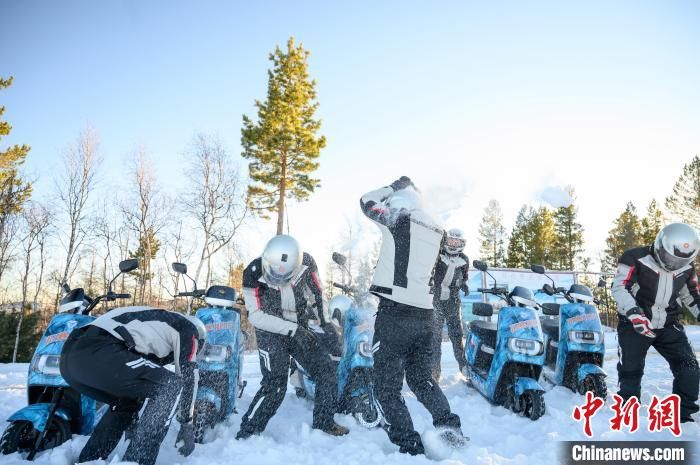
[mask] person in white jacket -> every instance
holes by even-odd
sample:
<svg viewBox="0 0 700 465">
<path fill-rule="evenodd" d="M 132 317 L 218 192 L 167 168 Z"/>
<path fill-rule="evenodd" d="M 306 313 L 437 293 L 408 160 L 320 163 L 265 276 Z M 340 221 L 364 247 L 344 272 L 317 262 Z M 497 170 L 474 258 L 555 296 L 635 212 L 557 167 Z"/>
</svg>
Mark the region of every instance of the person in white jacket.
<svg viewBox="0 0 700 465">
<path fill-rule="evenodd" d="M 377 397 L 388 423 L 387 430 L 390 440 L 399 446 L 400 452 L 415 455 L 425 453 L 420 436 L 414 429 L 410 414 L 401 396 L 401 390 L 405 376 L 408 386 L 432 415 L 434 426 L 442 429 L 441 437 L 452 444 L 463 443 L 460 418 L 452 412 L 444 394 L 432 376 L 431 367 L 434 311 L 431 287 L 433 274 L 445 233 L 420 206 L 420 197 L 411 180 L 404 176 L 387 186 L 363 195 L 360 202 L 363 213 L 379 227 L 382 233 L 382 243 L 370 291 L 379 298 L 379 303 L 374 336 L 374 368 Z"/>
</svg>

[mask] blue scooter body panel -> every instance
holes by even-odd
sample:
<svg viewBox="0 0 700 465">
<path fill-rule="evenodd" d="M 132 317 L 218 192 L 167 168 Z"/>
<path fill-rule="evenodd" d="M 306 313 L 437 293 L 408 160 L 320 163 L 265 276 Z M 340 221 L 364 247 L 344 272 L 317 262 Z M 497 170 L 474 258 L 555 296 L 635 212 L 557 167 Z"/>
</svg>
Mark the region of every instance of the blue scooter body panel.
<svg viewBox="0 0 700 465">
<path fill-rule="evenodd" d="M 373 310 L 352 307 L 344 314 L 343 341 L 343 354 L 338 365 L 338 396 L 342 395 L 352 372 L 358 368 L 373 368 L 373 357 L 367 354 L 372 354 L 372 346 L 374 330 L 374 319 L 375 311 Z M 359 395 L 363 392 L 353 392 L 352 395 Z"/>
<path fill-rule="evenodd" d="M 37 431 L 42 431 L 45 429 L 51 407 L 51 403 L 35 403 L 24 407 L 10 416 L 7 421 L 28 421 L 32 423 Z M 55 410 L 55 415 L 67 421 L 71 421 L 70 413 L 61 407 Z"/>
<path fill-rule="evenodd" d="M 485 379 L 473 366 L 480 343 L 478 336 L 470 331 L 466 346 L 466 352 L 472 385 L 488 399 L 494 402 L 496 390 L 504 368 L 507 364 L 512 362 L 533 365 L 537 368 L 537 373 L 541 371 L 545 358 L 544 351 L 538 355 L 532 355 L 511 351 L 507 342 L 512 338 L 537 341 L 544 346 L 543 335 L 539 319 L 535 310 L 527 307 L 502 307 L 498 313 L 497 333 L 496 346 L 488 375 Z M 536 381 L 532 380 L 536 385 L 537 390 L 543 390 Z M 523 381 L 523 386 L 528 385 L 529 381 Z M 530 378 L 518 378 L 525 380 Z"/>
<path fill-rule="evenodd" d="M 559 342 L 554 379 L 555 384 L 559 385 L 563 384 L 564 380 L 567 357 L 576 352 L 586 352 L 599 354 L 604 357 L 605 351 L 602 326 L 598 312 L 595 306 L 589 304 L 577 303 L 568 303 L 560 306 Z M 583 331 L 598 332 L 600 335 L 600 343 L 581 343 L 575 342 L 569 339 L 569 331 Z M 581 373 L 579 368 L 579 383 L 583 378 L 580 377 Z"/>
<path fill-rule="evenodd" d="M 533 378 L 525 377 L 518 377 L 515 382 L 515 393 L 517 397 L 521 396 L 524 392 L 529 390 L 538 391 L 544 391 L 543 387 L 535 380 Z"/>
<path fill-rule="evenodd" d="M 216 389 L 201 385 L 197 394 L 197 399 L 204 399 L 213 402 L 219 410 L 222 405 L 226 404 L 226 412 L 222 412 L 225 417 L 234 411 L 238 394 L 238 387 L 240 367 L 240 359 L 242 352 L 242 338 L 239 313 L 229 308 L 219 307 L 205 307 L 197 310 L 196 315 L 205 325 L 207 329 L 207 344 L 227 347 L 228 355 L 225 360 L 210 360 L 200 357 L 197 362 L 201 372 L 208 371 L 226 373 L 228 380 L 228 401 L 224 403 Z"/>
</svg>

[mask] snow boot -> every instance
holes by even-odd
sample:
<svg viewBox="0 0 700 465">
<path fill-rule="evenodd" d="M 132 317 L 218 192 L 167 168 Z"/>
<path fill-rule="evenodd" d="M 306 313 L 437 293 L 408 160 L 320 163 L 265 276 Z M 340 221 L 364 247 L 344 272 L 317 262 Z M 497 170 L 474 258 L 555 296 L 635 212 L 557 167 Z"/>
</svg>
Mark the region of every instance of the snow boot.
<svg viewBox="0 0 700 465">
<path fill-rule="evenodd" d="M 456 449 L 461 448 L 467 445 L 469 438 L 463 435 L 460 429 L 456 428 L 443 428 L 438 430 L 438 435 L 441 441 L 447 446 L 451 448 Z"/>
<path fill-rule="evenodd" d="M 349 429 L 343 426 L 335 423 L 325 428 L 316 428 L 330 435 L 335 436 L 341 436 L 345 435 L 349 433 Z"/>
</svg>

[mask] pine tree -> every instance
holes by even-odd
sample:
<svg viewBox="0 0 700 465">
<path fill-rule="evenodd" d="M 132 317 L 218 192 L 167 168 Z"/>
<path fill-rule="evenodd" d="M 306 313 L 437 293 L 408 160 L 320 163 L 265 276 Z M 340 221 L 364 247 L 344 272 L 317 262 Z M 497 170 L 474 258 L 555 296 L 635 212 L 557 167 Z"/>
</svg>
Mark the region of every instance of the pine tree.
<svg viewBox="0 0 700 465">
<path fill-rule="evenodd" d="M 519 211 L 510 236 L 507 252 L 506 266 L 510 268 L 521 268 L 525 266 L 529 256 L 529 247 L 531 241 L 529 237 L 528 227 L 532 217 L 535 213 L 531 207 L 523 205 Z"/>
<path fill-rule="evenodd" d="M 577 258 L 583 250 L 584 241 L 583 236 L 583 227 L 577 221 L 577 216 L 578 210 L 573 202 L 568 206 L 557 208 L 554 213 L 556 258 L 559 269 L 574 270 L 575 264 Z M 573 189 L 569 188 L 569 194 L 572 199 L 575 198 Z"/>
<path fill-rule="evenodd" d="M 625 210 L 620 214 L 614 222 L 613 228 L 609 231 L 606 243 L 605 269 L 614 270 L 617 268 L 617 262 L 624 251 L 639 246 L 643 244 L 643 239 L 640 233 L 641 229 L 641 222 L 637 213 L 636 208 L 631 201 L 626 206 Z"/>
<path fill-rule="evenodd" d="M 641 243 L 645 245 L 651 245 L 654 241 L 660 229 L 664 226 L 665 222 L 663 212 L 658 207 L 656 200 L 652 199 L 647 209 L 646 216 L 641 221 L 641 228 L 640 233 L 641 239 Z"/>
<path fill-rule="evenodd" d="M 696 155 L 689 163 L 685 165 L 680 176 L 673 187 L 673 194 L 666 198 L 666 207 L 675 218 L 675 220 L 681 221 L 700 229 L 700 156 Z"/>
<path fill-rule="evenodd" d="M 490 266 L 497 267 L 501 267 L 505 265 L 505 248 L 504 248 L 506 237 L 505 227 L 503 225 L 503 216 L 499 202 L 493 198 L 488 204 L 484 211 L 479 229 L 480 243 L 480 259 L 486 261 Z"/>
<path fill-rule="evenodd" d="M 12 242 L 15 237 L 17 224 L 16 215 L 21 212 L 24 205 L 29 199 L 32 189 L 32 185 L 21 176 L 20 169 L 30 149 L 27 145 L 15 145 L 0 151 L 0 280 L 11 259 Z M 0 137 L 9 135 L 12 128 L 9 123 L 0 119 Z M 11 85 L 13 77 L 6 79 L 0 78 L 0 91 Z M 4 115 L 5 107 L 0 105 L 0 118 Z"/>
<path fill-rule="evenodd" d="M 535 210 L 527 227 L 529 240 L 528 247 L 527 260 L 521 266 L 527 268 L 532 264 L 542 264 L 547 268 L 556 268 L 556 236 L 554 218 L 552 211 L 543 206 Z"/>
<path fill-rule="evenodd" d="M 322 121 L 313 117 L 318 105 L 316 101 L 315 80 L 309 79 L 307 59 L 310 53 L 301 45 L 296 46 L 293 37 L 287 41 L 287 51 L 282 51 L 278 46 L 270 56 L 273 66 L 268 72 L 267 101 L 256 101 L 258 122 L 254 122 L 244 114 L 242 133 L 243 157 L 249 159 L 249 175 L 253 181 L 248 190 L 248 203 L 255 212 L 265 218 L 269 212 L 277 212 L 277 234 L 283 234 L 285 203 L 286 199 L 306 200 L 321 183 L 310 175 L 320 166 L 317 160 L 326 143 L 325 136 L 316 136 Z"/>
</svg>

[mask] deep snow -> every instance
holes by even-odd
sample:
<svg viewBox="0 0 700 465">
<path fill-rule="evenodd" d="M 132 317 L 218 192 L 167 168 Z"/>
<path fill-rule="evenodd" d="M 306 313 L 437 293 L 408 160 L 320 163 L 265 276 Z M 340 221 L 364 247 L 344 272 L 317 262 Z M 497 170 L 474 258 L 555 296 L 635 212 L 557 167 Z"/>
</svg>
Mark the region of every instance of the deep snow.
<svg viewBox="0 0 700 465">
<path fill-rule="evenodd" d="M 246 465 L 287 464 L 325 464 L 330 463 L 354 465 L 436 463 L 425 457 L 412 457 L 400 454 L 381 429 L 365 430 L 348 417 L 338 416 L 338 421 L 351 429 L 350 435 L 340 438 L 331 437 L 311 429 L 311 405 L 307 401 L 297 399 L 291 386 L 283 404 L 262 435 L 241 442 L 234 439 L 240 423 L 241 413 L 233 415 L 226 424 L 218 426 L 207 444 L 199 445 L 189 458 L 180 457 L 173 446 L 177 427 L 172 428 L 161 449 L 158 464 L 212 465 L 237 463 Z M 443 377 L 441 384 L 454 411 L 461 416 L 464 432 L 472 438 L 469 447 L 454 452 L 440 463 L 448 464 L 521 465 L 553 465 L 558 463 L 558 441 L 585 439 L 581 425 L 571 419 L 573 405 L 583 403 L 583 397 L 558 386 L 546 394 L 546 415 L 536 422 L 517 416 L 501 407 L 492 406 L 474 390 L 466 386 L 458 370 L 448 343 L 443 343 Z M 25 403 L 26 364 L 0 364 L 0 418 L 6 418 Z M 646 430 L 646 417 L 640 420 L 640 430 L 633 434 L 609 431 L 608 422 L 613 415 L 606 406 L 593 419 L 594 440 L 675 440 L 670 432 L 650 433 Z M 648 405 L 650 394 L 665 395 L 671 392 L 672 377 L 664 360 L 653 350 L 649 353 L 643 385 L 643 405 Z M 73 463 L 85 441 L 86 437 L 77 437 L 60 447 L 39 455 L 34 462 L 41 465 L 67 465 Z M 245 356 L 243 373 L 249 384 L 239 404 L 239 413 L 247 408 L 259 386 L 260 378 L 257 353 L 250 353 Z M 405 396 L 417 431 L 424 433 L 433 430 L 429 414 L 417 401 L 414 395 L 405 388 Z M 611 393 L 616 391 L 616 333 L 606 333 L 605 369 L 608 373 L 607 384 Z M 683 428 L 682 440 L 700 441 L 700 426 L 693 424 Z M 686 328 L 695 349 L 700 348 L 700 326 Z M 0 456 L 0 465 L 26 464 L 17 453 L 9 456 Z M 122 442 L 115 453 L 122 454 L 125 446 Z M 111 463 L 120 463 L 112 457 Z"/>
</svg>

